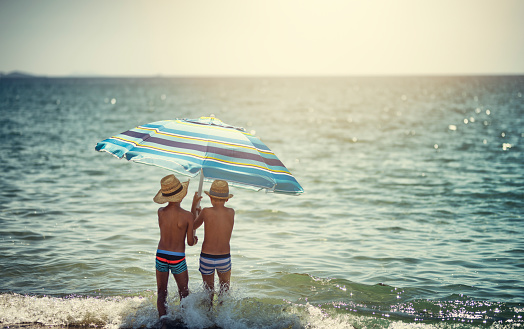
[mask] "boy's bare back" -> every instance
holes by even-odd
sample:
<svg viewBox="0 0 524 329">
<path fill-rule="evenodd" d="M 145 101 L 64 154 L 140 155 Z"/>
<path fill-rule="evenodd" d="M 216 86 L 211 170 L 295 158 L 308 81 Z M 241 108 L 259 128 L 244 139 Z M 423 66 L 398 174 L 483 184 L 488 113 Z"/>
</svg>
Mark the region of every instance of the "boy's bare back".
<svg viewBox="0 0 524 329">
<path fill-rule="evenodd" d="M 213 207 L 203 209 L 200 215 L 203 220 L 204 226 L 204 240 L 201 252 L 214 255 L 221 255 L 230 253 L 230 241 L 234 224 L 234 216 L 235 214 L 234 209 L 225 207 L 223 202 L 212 200 Z"/>
<path fill-rule="evenodd" d="M 166 207 L 158 208 L 158 219 L 160 231 L 160 240 L 158 244 L 158 249 L 162 250 L 178 252 L 185 252 L 185 242 L 186 234 L 188 237 L 188 242 L 191 246 L 193 243 L 193 215 L 192 213 L 181 208 L 179 203 L 169 203 Z"/>
</svg>

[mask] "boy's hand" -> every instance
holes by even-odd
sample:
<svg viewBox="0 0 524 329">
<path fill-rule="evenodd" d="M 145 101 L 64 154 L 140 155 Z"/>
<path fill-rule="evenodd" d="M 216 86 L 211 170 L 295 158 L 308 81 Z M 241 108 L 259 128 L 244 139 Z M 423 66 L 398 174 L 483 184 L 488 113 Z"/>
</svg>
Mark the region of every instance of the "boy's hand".
<svg viewBox="0 0 524 329">
<path fill-rule="evenodd" d="M 197 216 L 198 216 L 201 210 L 201 208 L 197 206 L 202 198 L 202 196 L 198 196 L 198 192 L 195 192 L 195 196 L 194 194 L 191 210 L 191 212 Z"/>
<path fill-rule="evenodd" d="M 198 192 L 195 192 L 195 194 L 193 198 L 193 205 L 196 205 L 202 198 L 202 196 L 198 196 Z"/>
</svg>

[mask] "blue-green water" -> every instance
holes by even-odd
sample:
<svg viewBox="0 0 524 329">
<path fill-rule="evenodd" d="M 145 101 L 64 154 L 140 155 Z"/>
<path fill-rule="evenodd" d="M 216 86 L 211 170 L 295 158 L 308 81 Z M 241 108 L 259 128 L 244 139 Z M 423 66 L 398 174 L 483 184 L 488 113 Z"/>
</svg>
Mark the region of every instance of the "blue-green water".
<svg viewBox="0 0 524 329">
<path fill-rule="evenodd" d="M 298 197 L 235 189 L 229 205 L 236 209 L 236 223 L 231 243 L 233 260 L 232 293 L 222 306 L 209 311 L 202 306 L 201 278 L 198 269 L 199 245 L 186 248 L 192 294 L 180 304 L 173 279 L 169 287 L 169 317 L 187 328 L 400 328 L 515 327 L 524 325 L 524 220 L 524 77 L 275 78 L 37 79 L 0 79 L 0 127 L 2 141 L 0 187 L 0 323 L 5 326 L 27 323 L 137 328 L 157 326 L 154 256 L 158 240 L 156 205 L 152 199 L 166 170 L 124 161 L 93 150 L 96 142 L 141 124 L 166 119 L 214 115 L 225 122 L 254 132 L 274 151 L 307 191 Z M 198 177 L 190 182 L 190 194 L 197 189 Z"/>
</svg>

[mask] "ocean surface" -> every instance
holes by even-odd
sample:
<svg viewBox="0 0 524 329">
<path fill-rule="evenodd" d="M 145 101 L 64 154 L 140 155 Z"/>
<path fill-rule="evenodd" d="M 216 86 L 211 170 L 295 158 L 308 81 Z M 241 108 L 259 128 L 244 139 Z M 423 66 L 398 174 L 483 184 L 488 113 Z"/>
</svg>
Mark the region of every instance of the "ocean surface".
<svg viewBox="0 0 524 329">
<path fill-rule="evenodd" d="M 246 128 L 271 148 L 306 190 L 298 197 L 232 188 L 229 206 L 236 209 L 236 221 L 231 243 L 233 264 L 231 293 L 209 310 L 204 304 L 198 262 L 201 244 L 186 249 L 191 295 L 180 302 L 173 278 L 169 283 L 168 315 L 173 328 L 507 328 L 524 327 L 524 76 L 473 77 L 234 78 L 48 78 L 0 79 L 0 165 L 0 326 L 5 327 L 43 325 L 115 328 L 158 328 L 154 258 L 159 236 L 155 204 L 152 200 L 168 170 L 129 162 L 95 151 L 95 143 L 141 124 L 160 120 L 214 115 L 225 123 Z M 197 189 L 198 176 L 191 179 L 189 196 Z M 191 199 L 186 197 L 181 206 L 189 208 Z"/>
</svg>

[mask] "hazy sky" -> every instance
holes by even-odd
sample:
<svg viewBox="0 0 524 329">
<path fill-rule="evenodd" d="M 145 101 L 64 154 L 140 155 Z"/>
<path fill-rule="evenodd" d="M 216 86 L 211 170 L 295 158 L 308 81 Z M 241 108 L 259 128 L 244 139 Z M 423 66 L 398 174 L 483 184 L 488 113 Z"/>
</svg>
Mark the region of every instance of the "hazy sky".
<svg viewBox="0 0 524 329">
<path fill-rule="evenodd" d="M 0 71 L 9 72 L 15 70 L 51 76 L 70 75 L 115 75 L 122 76 L 155 75 L 369 75 L 420 74 L 524 74 L 524 0 L 319 0 L 171 0 L 149 0 L 145 1 L 101 0 L 80 1 L 62 0 L 0 0 Z"/>
</svg>

